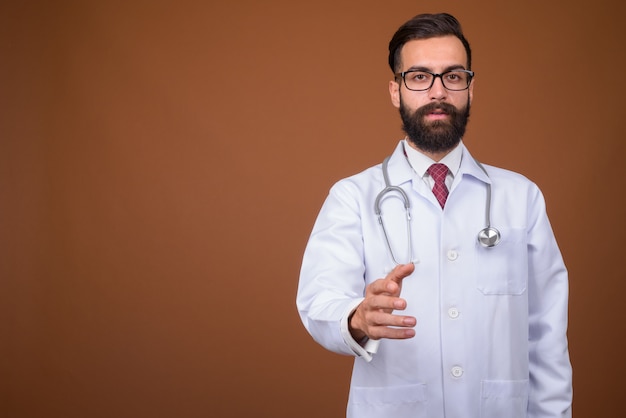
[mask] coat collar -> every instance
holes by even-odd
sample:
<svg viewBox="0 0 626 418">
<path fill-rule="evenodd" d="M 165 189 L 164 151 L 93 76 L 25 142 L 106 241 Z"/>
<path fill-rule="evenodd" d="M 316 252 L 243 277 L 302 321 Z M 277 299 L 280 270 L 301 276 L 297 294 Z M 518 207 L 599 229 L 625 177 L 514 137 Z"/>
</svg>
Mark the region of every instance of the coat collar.
<svg viewBox="0 0 626 418">
<path fill-rule="evenodd" d="M 411 167 L 405 154 L 403 141 L 399 141 L 394 151 L 389 160 L 388 167 L 389 178 L 391 185 L 399 185 L 417 178 L 415 171 Z M 461 144 L 462 150 L 462 158 L 460 168 L 458 173 L 454 180 L 453 189 L 464 176 L 471 176 L 485 183 L 491 183 L 489 176 L 483 171 L 477 162 L 472 156 L 464 144 Z"/>
</svg>

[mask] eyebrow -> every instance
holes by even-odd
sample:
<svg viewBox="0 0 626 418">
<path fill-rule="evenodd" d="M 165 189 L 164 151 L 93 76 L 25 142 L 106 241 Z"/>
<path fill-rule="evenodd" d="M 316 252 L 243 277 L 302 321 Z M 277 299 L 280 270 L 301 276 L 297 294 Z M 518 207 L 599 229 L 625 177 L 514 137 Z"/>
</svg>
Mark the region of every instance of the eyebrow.
<svg viewBox="0 0 626 418">
<path fill-rule="evenodd" d="M 423 71 L 434 72 L 431 68 L 423 66 L 413 66 L 403 72 L 416 71 Z M 458 64 L 454 65 L 452 65 L 445 68 L 442 72 L 443 73 L 448 72 L 446 71 L 461 70 L 465 70 L 465 66 Z"/>
</svg>

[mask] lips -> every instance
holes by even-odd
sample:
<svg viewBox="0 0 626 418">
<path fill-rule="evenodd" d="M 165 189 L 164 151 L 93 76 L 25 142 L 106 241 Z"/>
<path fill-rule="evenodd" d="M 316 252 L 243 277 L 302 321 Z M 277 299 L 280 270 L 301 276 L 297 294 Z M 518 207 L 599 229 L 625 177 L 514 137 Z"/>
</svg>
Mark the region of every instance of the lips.
<svg viewBox="0 0 626 418">
<path fill-rule="evenodd" d="M 428 113 L 430 115 L 448 115 L 448 112 L 440 108 L 438 108 L 433 110 Z"/>
<path fill-rule="evenodd" d="M 454 112 L 457 109 L 452 105 L 445 102 L 440 102 L 436 103 L 434 102 L 423 106 L 421 109 L 424 114 L 443 114 L 448 115 Z"/>
<path fill-rule="evenodd" d="M 427 119 L 432 120 L 437 120 L 444 119 L 448 118 L 449 114 L 449 113 L 442 109 L 435 109 L 425 114 Z"/>
</svg>

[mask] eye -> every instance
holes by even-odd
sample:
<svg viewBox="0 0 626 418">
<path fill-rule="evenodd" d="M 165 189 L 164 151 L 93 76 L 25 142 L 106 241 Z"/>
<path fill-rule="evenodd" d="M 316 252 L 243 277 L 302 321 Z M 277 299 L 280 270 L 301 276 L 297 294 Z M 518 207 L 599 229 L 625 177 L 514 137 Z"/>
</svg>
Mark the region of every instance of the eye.
<svg viewBox="0 0 626 418">
<path fill-rule="evenodd" d="M 467 74 L 463 72 L 457 71 L 452 71 L 454 72 L 449 72 L 444 74 L 443 76 L 445 77 L 445 81 L 451 84 L 456 84 L 464 82 L 467 78 Z"/>
<path fill-rule="evenodd" d="M 408 74 L 408 76 L 412 81 L 421 82 L 427 81 L 430 79 L 431 75 L 427 73 L 423 72 L 412 72 Z"/>
</svg>

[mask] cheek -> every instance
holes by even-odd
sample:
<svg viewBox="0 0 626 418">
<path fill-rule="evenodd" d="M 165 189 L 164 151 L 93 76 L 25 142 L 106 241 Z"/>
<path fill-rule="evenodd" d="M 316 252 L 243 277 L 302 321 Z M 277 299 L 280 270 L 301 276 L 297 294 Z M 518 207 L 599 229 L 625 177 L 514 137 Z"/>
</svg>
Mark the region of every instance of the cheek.
<svg viewBox="0 0 626 418">
<path fill-rule="evenodd" d="M 467 94 L 460 97 L 454 99 L 451 103 L 452 104 L 459 110 L 464 109 L 470 106 L 471 104 L 472 96 L 471 94 Z"/>
<path fill-rule="evenodd" d="M 428 104 L 428 100 L 426 100 L 414 94 L 409 94 L 405 96 L 400 95 L 400 105 L 405 107 L 407 109 L 414 111 L 422 107 L 427 104 Z"/>
</svg>

